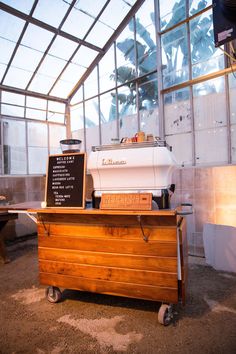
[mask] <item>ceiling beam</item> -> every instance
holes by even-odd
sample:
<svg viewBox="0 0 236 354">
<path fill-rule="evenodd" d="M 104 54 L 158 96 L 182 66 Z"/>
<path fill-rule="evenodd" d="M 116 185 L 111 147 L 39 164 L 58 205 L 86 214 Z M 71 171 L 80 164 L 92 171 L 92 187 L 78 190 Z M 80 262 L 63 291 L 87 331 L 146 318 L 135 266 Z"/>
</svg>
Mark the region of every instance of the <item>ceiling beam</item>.
<svg viewBox="0 0 236 354">
<path fill-rule="evenodd" d="M 66 99 L 61 98 L 53 96 L 49 96 L 49 95 L 26 90 L 9 86 L 0 84 L 0 90 L 1 90 L 13 93 L 30 96 L 32 97 L 44 99 L 52 101 L 54 101 L 66 104 L 68 103 L 68 100 Z"/>
<path fill-rule="evenodd" d="M 0 2 L 0 10 L 2 10 L 23 20 L 40 27 L 53 33 L 61 36 L 74 42 L 85 46 L 99 53 L 104 53 L 103 49 L 100 48 L 90 43 L 70 34 L 52 26 L 29 15 L 26 14 L 12 7 L 7 5 L 4 3 Z"/>
</svg>

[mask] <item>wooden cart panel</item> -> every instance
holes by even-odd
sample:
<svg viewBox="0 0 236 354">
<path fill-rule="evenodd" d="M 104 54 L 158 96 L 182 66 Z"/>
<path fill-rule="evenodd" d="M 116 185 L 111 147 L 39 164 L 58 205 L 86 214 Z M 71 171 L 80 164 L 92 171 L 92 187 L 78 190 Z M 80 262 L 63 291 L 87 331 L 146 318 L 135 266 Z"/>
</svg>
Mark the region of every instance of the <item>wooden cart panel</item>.
<svg viewBox="0 0 236 354">
<path fill-rule="evenodd" d="M 178 225 L 181 220 L 173 211 L 136 213 L 126 212 L 110 212 L 94 211 L 86 213 L 86 211 L 58 211 L 44 210 L 38 217 L 38 234 L 39 276 L 41 284 L 72 289 L 87 291 L 173 303 L 177 303 L 182 296 L 183 286 L 179 288 L 178 271 Z M 180 240 L 181 252 L 183 251 L 182 242 L 185 230 L 183 227 L 180 232 Z M 181 253 L 181 261 L 183 261 L 183 253 Z"/>
</svg>

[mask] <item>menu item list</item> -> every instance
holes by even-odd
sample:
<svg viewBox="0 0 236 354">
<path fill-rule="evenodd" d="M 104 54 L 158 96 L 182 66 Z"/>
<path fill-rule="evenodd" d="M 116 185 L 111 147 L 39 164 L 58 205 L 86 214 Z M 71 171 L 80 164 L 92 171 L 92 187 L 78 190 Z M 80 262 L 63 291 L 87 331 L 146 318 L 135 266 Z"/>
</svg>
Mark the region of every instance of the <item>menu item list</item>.
<svg viewBox="0 0 236 354">
<path fill-rule="evenodd" d="M 49 155 L 48 163 L 47 181 L 46 192 L 46 199 L 47 207 L 77 207 L 84 208 L 84 196 L 85 164 L 85 153 L 77 153 L 75 154 Z"/>
</svg>

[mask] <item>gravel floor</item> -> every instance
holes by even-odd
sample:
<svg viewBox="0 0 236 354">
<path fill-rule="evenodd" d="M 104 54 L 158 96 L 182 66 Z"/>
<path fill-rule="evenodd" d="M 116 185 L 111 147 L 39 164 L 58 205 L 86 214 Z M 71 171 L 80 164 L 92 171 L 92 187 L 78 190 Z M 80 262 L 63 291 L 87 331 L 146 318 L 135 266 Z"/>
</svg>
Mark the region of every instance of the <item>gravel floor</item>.
<svg viewBox="0 0 236 354">
<path fill-rule="evenodd" d="M 145 354 L 151 353 L 172 354 L 177 353 L 186 354 L 202 353 L 231 354 L 236 353 L 236 273 L 219 272 L 206 265 L 204 259 L 189 257 L 189 281 L 186 307 L 178 305 L 174 307 L 174 321 L 168 326 L 163 326 L 158 323 L 157 316 L 160 303 L 74 291 L 67 289 L 63 291 L 63 298 L 61 302 L 56 304 L 49 303 L 45 296 L 45 287 L 39 285 L 38 278 L 37 251 L 37 238 L 8 246 L 8 252 L 11 259 L 10 264 L 0 265 L 0 354 L 15 353 L 29 354 L 106 353 L 136 353 Z"/>
</svg>

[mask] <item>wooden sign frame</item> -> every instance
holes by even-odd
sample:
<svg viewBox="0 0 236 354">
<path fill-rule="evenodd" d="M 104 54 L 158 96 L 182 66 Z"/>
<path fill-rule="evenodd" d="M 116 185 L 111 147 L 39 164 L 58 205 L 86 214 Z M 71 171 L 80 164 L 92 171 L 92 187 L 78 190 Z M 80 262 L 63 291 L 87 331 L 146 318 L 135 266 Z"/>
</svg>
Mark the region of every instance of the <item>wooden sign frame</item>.
<svg viewBox="0 0 236 354">
<path fill-rule="evenodd" d="M 86 180 L 85 176 L 86 168 L 86 153 L 67 153 L 65 154 L 61 154 L 49 155 L 48 159 L 46 180 L 45 197 L 46 207 L 61 208 L 78 208 L 85 209 L 85 186 Z"/>
<path fill-rule="evenodd" d="M 152 210 L 152 193 L 103 193 L 101 198 L 100 209 L 121 210 Z"/>
</svg>

